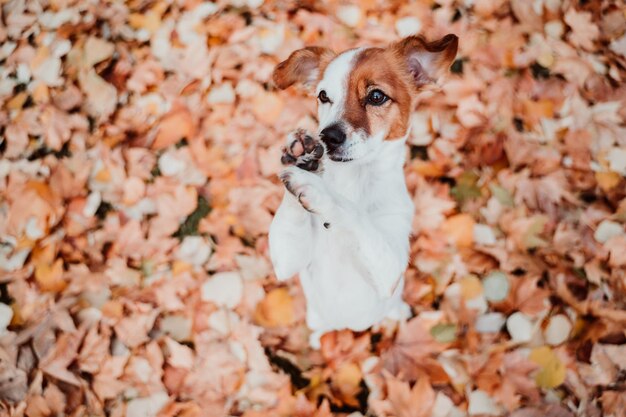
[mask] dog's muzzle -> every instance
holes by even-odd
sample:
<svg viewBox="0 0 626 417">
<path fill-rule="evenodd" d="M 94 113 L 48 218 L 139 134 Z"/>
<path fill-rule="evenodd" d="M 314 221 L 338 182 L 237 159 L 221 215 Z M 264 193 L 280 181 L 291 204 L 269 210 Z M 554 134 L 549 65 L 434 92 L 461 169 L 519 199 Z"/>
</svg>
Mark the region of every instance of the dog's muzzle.
<svg viewBox="0 0 626 417">
<path fill-rule="evenodd" d="M 345 142 L 347 137 L 345 132 L 341 125 L 337 123 L 335 123 L 323 129 L 320 133 L 320 138 L 324 143 L 326 145 L 327 153 L 330 159 L 334 161 L 345 162 L 350 160 L 342 156 L 340 149 Z"/>
</svg>

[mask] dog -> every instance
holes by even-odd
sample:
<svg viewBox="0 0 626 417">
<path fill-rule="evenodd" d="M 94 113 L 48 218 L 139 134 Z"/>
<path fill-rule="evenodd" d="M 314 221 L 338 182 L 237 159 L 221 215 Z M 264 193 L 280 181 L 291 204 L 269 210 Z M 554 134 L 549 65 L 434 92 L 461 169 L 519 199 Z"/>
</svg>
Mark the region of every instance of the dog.
<svg viewBox="0 0 626 417">
<path fill-rule="evenodd" d="M 408 263 L 409 243 L 414 207 L 406 186 L 403 168 L 406 154 L 405 143 L 410 130 L 409 121 L 419 91 L 448 70 L 456 55 L 458 44 L 457 36 L 450 34 L 431 43 L 421 36 L 410 36 L 383 48 L 356 48 L 337 54 L 325 47 L 309 47 L 295 51 L 275 68 L 273 75 L 274 84 L 282 90 L 296 83 L 316 91 L 319 128 L 316 136 L 299 129 L 288 135 L 281 159 L 282 164 L 288 166 L 278 175 L 287 189 L 270 227 L 269 250 L 276 277 L 280 282 L 299 274 L 307 304 L 306 323 L 311 330 L 310 345 L 319 348 L 321 334 L 334 330 L 347 329 L 360 332 L 387 318 L 401 320 L 410 317 L 410 308 L 402 299 L 404 272 Z"/>
</svg>

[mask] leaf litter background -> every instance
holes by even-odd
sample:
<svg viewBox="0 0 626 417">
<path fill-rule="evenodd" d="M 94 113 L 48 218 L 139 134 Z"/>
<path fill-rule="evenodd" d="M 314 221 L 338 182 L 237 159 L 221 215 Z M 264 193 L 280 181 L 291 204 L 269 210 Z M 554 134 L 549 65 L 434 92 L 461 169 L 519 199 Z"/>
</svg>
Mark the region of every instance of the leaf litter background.
<svg viewBox="0 0 626 417">
<path fill-rule="evenodd" d="M 623 1 L 498 0 L 394 2 L 370 0 L 359 3 L 237 0 L 210 3 L 191 0 L 113 2 L 58 0 L 1 2 L 0 47 L 0 233 L 1 237 L 0 372 L 1 415 L 24 416 L 302 416 L 359 415 L 409 417 L 483 415 L 542 416 L 623 416 L 626 382 L 625 311 L 626 223 L 625 18 Z M 460 51 L 445 84 L 423 92 L 414 118 L 405 174 L 416 208 L 405 296 L 416 316 L 398 327 L 390 322 L 364 333 L 338 332 L 325 335 L 320 352 L 308 349 L 304 299 L 296 280 L 281 285 L 274 279 L 267 255 L 267 230 L 283 190 L 276 179 L 283 137 L 295 127 L 315 128 L 315 101 L 299 90 L 275 91 L 269 81 L 274 65 L 303 45 L 324 44 L 338 51 L 359 45 L 382 45 L 417 31 L 432 39 L 453 31 L 460 37 Z"/>
</svg>

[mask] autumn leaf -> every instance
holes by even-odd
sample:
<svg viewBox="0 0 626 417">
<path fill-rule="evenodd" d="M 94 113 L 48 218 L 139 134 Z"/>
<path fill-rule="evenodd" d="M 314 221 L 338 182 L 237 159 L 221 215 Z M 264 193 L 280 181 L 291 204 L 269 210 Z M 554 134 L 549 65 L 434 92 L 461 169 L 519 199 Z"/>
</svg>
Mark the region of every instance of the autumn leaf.
<svg viewBox="0 0 626 417">
<path fill-rule="evenodd" d="M 394 411 L 398 417 L 427 417 L 431 415 L 431 411 L 434 405 L 435 397 L 435 393 L 431 386 L 429 379 L 425 376 L 419 379 L 411 389 L 408 383 L 395 379 L 391 376 L 387 376 L 387 386 L 389 399 Z"/>
<path fill-rule="evenodd" d="M 450 193 L 458 202 L 462 206 L 465 201 L 481 196 L 480 188 L 476 184 L 479 177 L 472 171 L 466 171 L 458 178 L 455 186 L 451 189 Z"/>
<path fill-rule="evenodd" d="M 541 367 L 535 377 L 535 380 L 538 386 L 548 389 L 557 387 L 564 382 L 566 373 L 566 368 L 565 366 L 551 348 L 547 346 L 542 346 L 532 350 L 530 354 L 529 359 Z"/>
<path fill-rule="evenodd" d="M 451 343 L 456 341 L 457 326 L 454 324 L 438 324 L 431 328 L 430 332 L 433 337 L 437 342 L 444 343 Z"/>
<path fill-rule="evenodd" d="M 360 385 L 362 378 L 362 374 L 357 364 L 347 362 L 342 364 L 333 376 L 333 385 L 339 392 L 339 398 L 343 404 L 346 404 L 355 407 L 359 407 L 359 401 L 357 397 L 361 389 Z"/>
<path fill-rule="evenodd" d="M 417 317 L 408 322 L 405 326 L 401 327 L 394 343 L 390 349 L 383 354 L 382 358 L 385 369 L 396 375 L 400 375 L 409 380 L 416 380 L 419 375 L 429 375 L 433 380 L 448 379 L 438 362 L 432 359 L 436 355 L 445 350 L 447 344 L 439 342 L 432 336 L 431 329 L 438 324 L 439 319 L 431 318 Z"/>
<path fill-rule="evenodd" d="M 195 126 L 191 114 L 187 108 L 182 106 L 173 110 L 162 118 L 158 125 L 156 137 L 152 145 L 152 149 L 159 150 L 165 148 L 178 142 L 183 138 L 192 139 L 195 134 Z"/>
<path fill-rule="evenodd" d="M 67 286 L 67 282 L 63 278 L 63 263 L 62 259 L 57 259 L 53 264 L 39 263 L 35 269 L 35 279 L 43 291 L 60 293 Z"/>
<path fill-rule="evenodd" d="M 443 223 L 442 228 L 443 232 L 457 245 L 463 247 L 470 247 L 473 241 L 473 233 L 475 222 L 471 216 L 467 214 L 458 214 L 449 218 Z"/>
<path fill-rule="evenodd" d="M 285 326 L 291 324 L 294 319 L 294 313 L 293 300 L 287 288 L 281 287 L 282 288 L 277 288 L 268 293 L 266 297 L 257 306 L 255 314 L 255 318 L 258 323 L 266 327 Z"/>
<path fill-rule="evenodd" d="M 593 49 L 593 43 L 598 37 L 600 33 L 597 26 L 592 21 L 592 15 L 588 12 L 577 12 L 574 8 L 570 8 L 567 12 L 564 17 L 565 22 L 569 25 L 572 31 L 569 37 L 569 41 L 575 46 L 580 46 L 585 49 Z"/>
</svg>

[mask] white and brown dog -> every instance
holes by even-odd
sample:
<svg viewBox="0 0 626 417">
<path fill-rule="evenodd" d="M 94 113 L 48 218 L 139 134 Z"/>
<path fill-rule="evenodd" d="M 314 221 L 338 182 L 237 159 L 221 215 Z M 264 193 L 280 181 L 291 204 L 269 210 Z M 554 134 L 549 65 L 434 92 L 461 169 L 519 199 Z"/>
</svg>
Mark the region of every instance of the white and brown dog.
<svg viewBox="0 0 626 417">
<path fill-rule="evenodd" d="M 410 114 L 420 87 L 437 79 L 440 74 L 448 69 L 457 52 L 458 38 L 451 34 L 431 43 L 419 36 L 411 36 L 384 48 L 361 48 L 349 50 L 338 55 L 323 47 L 310 47 L 295 51 L 275 69 L 273 77 L 277 87 L 283 89 L 297 83 L 316 89 L 318 101 L 319 141 L 299 130 L 289 135 L 281 162 L 289 166 L 280 175 L 287 191 L 271 225 L 269 236 L 270 254 L 277 279 L 285 280 L 299 273 L 307 304 L 306 323 L 312 331 L 310 345 L 317 347 L 322 333 L 339 329 L 364 330 L 385 318 L 402 319 L 409 315 L 410 309 L 402 300 L 403 274 L 408 262 L 410 232 L 414 208 L 406 187 L 403 169 L 405 158 L 405 140 L 408 135 Z"/>
</svg>

